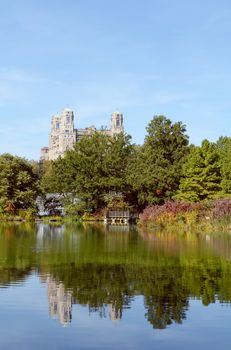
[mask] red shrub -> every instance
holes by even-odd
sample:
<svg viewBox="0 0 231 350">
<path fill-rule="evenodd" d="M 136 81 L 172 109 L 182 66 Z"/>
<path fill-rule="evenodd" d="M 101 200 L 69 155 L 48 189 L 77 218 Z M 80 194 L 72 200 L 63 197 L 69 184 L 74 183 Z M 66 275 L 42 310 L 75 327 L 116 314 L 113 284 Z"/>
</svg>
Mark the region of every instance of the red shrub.
<svg viewBox="0 0 231 350">
<path fill-rule="evenodd" d="M 188 213 L 186 212 L 191 212 L 192 210 L 199 209 L 200 205 L 201 204 L 195 203 L 179 202 L 168 201 L 161 205 L 155 205 L 147 207 L 140 216 L 140 220 L 144 225 L 147 221 L 151 221 L 154 222 L 162 215 L 166 214 L 170 214 L 174 217 L 175 217 L 179 214 Z"/>
<path fill-rule="evenodd" d="M 221 200 L 217 200 L 212 203 L 212 210 L 211 208 L 212 217 L 215 219 L 220 219 L 225 218 L 231 215 L 231 199 L 219 199 Z"/>
</svg>

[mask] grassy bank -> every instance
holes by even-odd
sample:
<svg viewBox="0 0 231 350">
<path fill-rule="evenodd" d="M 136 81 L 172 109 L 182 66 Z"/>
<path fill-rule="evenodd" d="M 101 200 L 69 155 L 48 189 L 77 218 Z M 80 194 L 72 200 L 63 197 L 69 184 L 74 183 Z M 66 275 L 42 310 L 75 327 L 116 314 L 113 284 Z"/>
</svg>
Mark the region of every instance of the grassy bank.
<svg viewBox="0 0 231 350">
<path fill-rule="evenodd" d="M 69 214 L 64 216 L 58 215 L 38 216 L 36 211 L 33 209 L 29 209 L 25 210 L 20 210 L 16 213 L 12 214 L 8 213 L 1 213 L 0 216 L 0 222 L 29 222 L 40 221 L 46 223 L 55 222 L 59 223 L 78 222 L 94 222 L 103 221 L 104 219 L 104 208 L 103 210 L 99 210 L 93 213 L 86 212 L 81 215 L 69 215 Z"/>
</svg>

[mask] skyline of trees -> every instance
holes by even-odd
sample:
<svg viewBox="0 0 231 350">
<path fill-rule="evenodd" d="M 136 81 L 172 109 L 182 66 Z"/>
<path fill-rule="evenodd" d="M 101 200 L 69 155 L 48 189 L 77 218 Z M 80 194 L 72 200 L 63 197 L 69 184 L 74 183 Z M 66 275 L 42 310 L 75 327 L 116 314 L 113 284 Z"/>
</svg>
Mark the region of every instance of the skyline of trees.
<svg viewBox="0 0 231 350">
<path fill-rule="evenodd" d="M 231 193 L 231 137 L 220 137 L 216 143 L 203 139 L 201 146 L 190 145 L 185 125 L 181 122 L 174 123 L 168 118 L 162 116 L 154 116 L 146 128 L 147 132 L 143 145 L 134 145 L 130 136 L 122 133 L 112 137 L 97 132 L 90 137 L 84 137 L 70 150 L 65 153 L 64 157 L 53 161 L 46 161 L 42 163 L 30 162 L 22 158 L 6 154 L 0 155 L 0 211 L 14 213 L 21 209 L 35 208 L 35 199 L 39 194 L 52 193 L 59 193 L 65 196 L 65 205 L 69 206 L 70 211 L 80 214 L 86 210 L 92 212 L 114 204 L 124 208 L 135 207 L 141 210 L 152 204 L 161 204 L 169 200 L 177 200 L 193 202 L 229 197 Z"/>
</svg>

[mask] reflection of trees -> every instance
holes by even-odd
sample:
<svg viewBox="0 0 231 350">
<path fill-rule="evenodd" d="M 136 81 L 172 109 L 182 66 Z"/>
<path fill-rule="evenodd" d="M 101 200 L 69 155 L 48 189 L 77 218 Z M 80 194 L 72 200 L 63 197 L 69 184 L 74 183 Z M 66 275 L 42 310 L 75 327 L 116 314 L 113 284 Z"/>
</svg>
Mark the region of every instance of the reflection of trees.
<svg viewBox="0 0 231 350">
<path fill-rule="evenodd" d="M 174 322 L 180 323 L 185 319 L 190 298 L 200 298 L 205 305 L 213 302 L 217 299 L 227 303 L 231 302 L 231 263 L 227 260 L 228 252 L 227 245 L 218 244 L 220 251 L 224 246 L 226 259 L 221 258 L 223 253 L 219 252 L 219 258 L 210 250 L 200 244 L 199 249 L 195 240 L 193 252 L 186 246 L 180 249 L 177 241 L 168 239 L 168 244 L 155 240 L 151 249 L 150 244 L 138 239 L 135 234 L 130 234 L 114 232 L 103 234 L 93 229 L 83 233 L 79 227 L 71 226 L 66 231 L 63 226 L 50 229 L 48 225 L 39 228 L 37 235 L 34 226 L 18 225 L 0 226 L 0 286 L 24 280 L 34 269 L 42 276 L 50 276 L 51 297 L 50 302 L 54 315 L 59 306 L 63 323 L 71 321 L 71 303 L 78 303 L 89 307 L 90 312 L 96 311 L 102 316 L 108 314 L 112 320 L 120 319 L 125 308 L 131 307 L 133 298 L 138 295 L 144 295 L 145 314 L 146 319 L 156 328 L 164 328 Z M 184 255 L 180 254 L 180 250 L 184 250 Z M 212 239 L 210 244 L 215 244 Z"/>
<path fill-rule="evenodd" d="M 166 268 L 160 267 L 150 271 L 150 276 L 149 283 L 144 283 L 144 288 L 143 293 L 145 297 L 145 305 L 147 310 L 146 315 L 148 321 L 152 324 L 154 328 L 162 329 L 173 322 L 180 323 L 186 318 L 186 311 L 188 307 L 189 290 L 188 290 L 187 286 L 182 283 L 182 268 L 178 267 L 176 269 L 173 267 Z"/>
<path fill-rule="evenodd" d="M 87 264 L 79 266 L 65 267 L 57 267 L 50 272 L 58 280 L 62 280 L 66 289 L 72 289 L 75 302 L 89 306 L 90 311 L 98 311 L 101 316 L 105 315 L 104 304 L 111 306 L 118 318 L 122 316 L 122 309 L 130 307 L 132 300 L 135 295 L 143 295 L 145 299 L 146 317 L 148 321 L 152 324 L 154 328 L 164 328 L 173 322 L 180 323 L 186 318 L 186 314 L 190 297 L 201 297 L 204 303 L 213 302 L 218 294 L 223 302 L 226 292 L 226 302 L 231 300 L 231 296 L 229 290 L 229 280 L 226 284 L 226 276 L 230 268 L 221 269 L 218 263 L 215 269 L 206 269 L 206 261 L 201 262 L 200 266 L 186 268 L 181 266 L 174 261 L 174 266 L 156 266 L 146 267 L 134 265 L 120 266 L 122 265 L 101 265 Z M 218 274 L 218 278 L 215 282 L 216 270 Z"/>
<path fill-rule="evenodd" d="M 70 289 L 72 290 L 74 301 L 80 304 L 88 305 L 90 311 L 98 311 L 102 316 L 105 314 L 104 307 L 110 304 L 114 315 L 122 316 L 122 309 L 129 306 L 131 298 L 134 294 L 133 284 L 129 281 L 129 277 L 125 268 L 119 265 L 117 266 L 97 265 L 91 264 L 86 264 L 78 267 L 73 266 L 71 267 L 57 268 L 51 272 L 54 277 L 59 280 L 62 280 L 66 289 Z"/>
<path fill-rule="evenodd" d="M 0 269 L 0 287 L 7 286 L 8 286 L 15 283 L 19 283 L 25 280 L 31 272 L 31 269 L 29 268 L 23 269 L 10 268 L 6 269 Z"/>
<path fill-rule="evenodd" d="M 21 282 L 30 274 L 35 261 L 35 255 L 31 247 L 33 247 L 35 243 L 36 239 L 36 235 L 34 229 L 34 225 L 22 224 L 18 225 L 13 223 L 11 224 L 2 224 L 0 227 L 0 286 L 4 286 L 13 283 Z"/>
</svg>

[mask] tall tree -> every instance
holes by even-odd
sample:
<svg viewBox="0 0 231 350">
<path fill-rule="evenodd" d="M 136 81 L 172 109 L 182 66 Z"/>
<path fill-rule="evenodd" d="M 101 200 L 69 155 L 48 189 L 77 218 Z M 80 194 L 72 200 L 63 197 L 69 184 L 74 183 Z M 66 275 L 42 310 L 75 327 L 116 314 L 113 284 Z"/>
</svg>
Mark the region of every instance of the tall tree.
<svg viewBox="0 0 231 350">
<path fill-rule="evenodd" d="M 22 158 L 13 156 L 9 154 L 4 154 L 0 156 L 0 206 L 2 211 L 6 211 L 14 213 L 19 209 L 26 209 L 35 207 L 35 200 L 39 192 L 38 179 L 36 175 L 33 171 L 32 167 L 29 162 Z"/>
<path fill-rule="evenodd" d="M 73 192 L 73 182 L 74 178 L 72 176 L 72 172 L 67 161 L 65 157 L 63 158 L 60 157 L 54 161 L 47 161 L 43 162 L 41 167 L 42 169 L 41 181 L 40 182 L 43 193 L 58 193 L 63 195 L 69 192 Z"/>
<path fill-rule="evenodd" d="M 206 199 L 210 199 L 214 197 L 221 189 L 221 176 L 219 156 L 215 143 L 211 143 L 207 140 L 203 140 L 201 147 L 192 147 L 189 155 L 187 161 L 184 166 L 184 175 L 181 180 L 180 184 L 180 188 L 175 198 L 181 200 L 185 200 L 195 202 L 200 201 Z"/>
<path fill-rule="evenodd" d="M 220 137 L 217 142 L 217 148 L 220 159 L 221 171 L 221 179 L 222 177 L 221 184 L 222 190 L 224 194 L 231 194 L 231 137 Z"/>
<path fill-rule="evenodd" d="M 122 133 L 112 137 L 98 133 L 96 133 L 90 137 L 84 137 L 75 145 L 75 149 L 67 153 L 66 159 L 72 170 L 72 173 L 75 177 L 74 184 L 76 192 L 81 199 L 85 201 L 87 205 L 93 209 L 99 208 L 105 205 L 105 196 L 111 192 L 126 192 L 126 174 L 127 164 L 132 150 L 132 146 L 130 142 L 130 136 L 122 134 Z"/>
<path fill-rule="evenodd" d="M 172 121 L 164 116 L 155 116 L 149 124 L 147 128 L 147 133 L 143 147 L 137 152 L 136 156 L 131 164 L 129 174 L 129 180 L 135 190 L 137 191 L 139 203 L 144 205 L 149 204 L 163 202 L 164 200 L 173 196 L 178 188 L 182 172 L 182 166 L 188 152 L 188 137 L 186 134 L 186 127 L 180 122 L 173 123 Z"/>
</svg>

